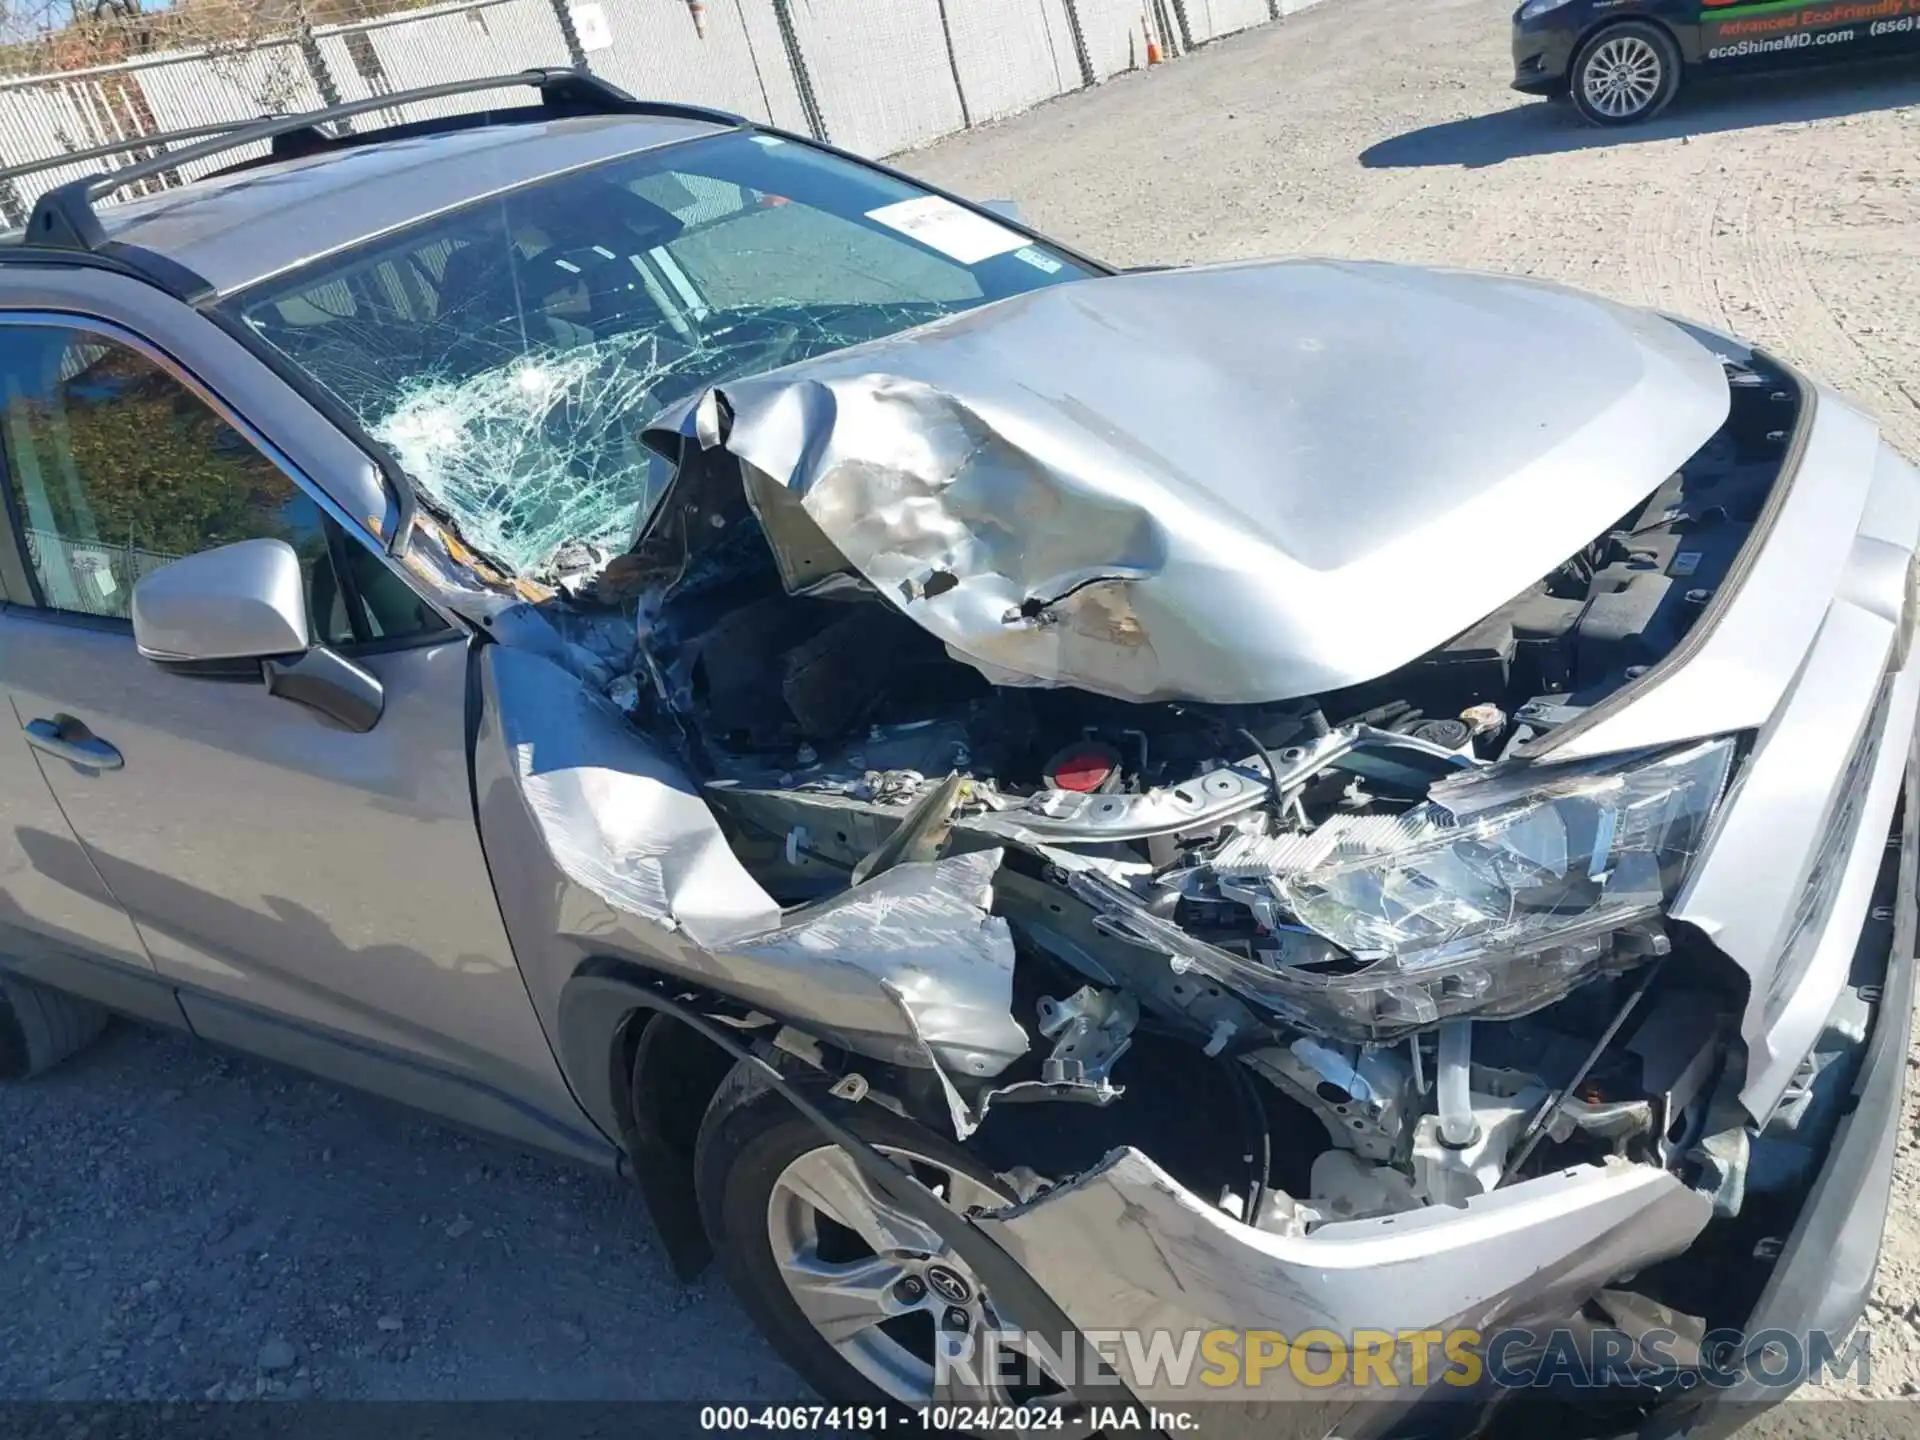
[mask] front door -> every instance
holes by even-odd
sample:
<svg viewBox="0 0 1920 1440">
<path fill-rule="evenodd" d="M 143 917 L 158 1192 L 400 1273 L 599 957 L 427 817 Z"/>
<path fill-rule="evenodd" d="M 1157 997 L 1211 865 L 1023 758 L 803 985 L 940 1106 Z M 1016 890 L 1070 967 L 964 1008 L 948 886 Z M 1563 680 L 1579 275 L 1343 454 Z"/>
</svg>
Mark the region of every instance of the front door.
<svg viewBox="0 0 1920 1440">
<path fill-rule="evenodd" d="M 124 332 L 38 318 L 0 325 L 8 509 L 33 595 L 0 613 L 0 683 L 11 693 L 18 720 L 44 775 L 96 872 L 131 917 L 158 973 L 175 986 L 196 1031 L 537 1142 L 573 1147 L 580 1124 L 510 952 L 475 829 L 466 755 L 468 637 L 409 589 L 370 540 L 326 512 L 307 485 L 205 392 Z M 371 732 L 356 733 L 265 691 L 257 676 L 193 675 L 156 665 L 137 654 L 128 613 L 134 583 L 172 558 L 262 535 L 285 539 L 302 559 L 314 638 L 352 657 L 384 684 L 385 710 Z"/>
<path fill-rule="evenodd" d="M 178 1007 L 158 979 L 138 932 L 77 841 L 41 774 L 24 727 L 16 723 L 10 699 L 0 692 L 0 965 L 163 1023 L 180 1024 Z M 0 602 L 0 628 L 11 607 Z M 6 668 L 0 660 L 0 683 Z"/>
</svg>

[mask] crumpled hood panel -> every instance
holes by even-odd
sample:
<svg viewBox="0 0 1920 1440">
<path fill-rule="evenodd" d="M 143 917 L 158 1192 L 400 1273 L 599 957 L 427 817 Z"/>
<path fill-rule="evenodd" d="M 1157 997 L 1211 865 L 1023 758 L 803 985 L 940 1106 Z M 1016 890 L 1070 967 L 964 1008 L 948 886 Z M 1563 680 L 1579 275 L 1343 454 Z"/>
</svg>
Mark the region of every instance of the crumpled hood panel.
<svg viewBox="0 0 1920 1440">
<path fill-rule="evenodd" d="M 748 491 L 789 576 L 817 570 L 822 540 L 901 609 L 998 682 L 1068 685 L 1122 699 L 1245 703 L 1289 698 L 1381 676 L 1445 642 L 1591 542 L 1692 454 L 1725 420 L 1729 394 L 1717 359 L 1664 319 L 1538 282 L 1375 264 L 1288 260 L 1110 277 L 1039 290 L 907 333 L 722 386 L 663 423 L 744 461 Z"/>
</svg>

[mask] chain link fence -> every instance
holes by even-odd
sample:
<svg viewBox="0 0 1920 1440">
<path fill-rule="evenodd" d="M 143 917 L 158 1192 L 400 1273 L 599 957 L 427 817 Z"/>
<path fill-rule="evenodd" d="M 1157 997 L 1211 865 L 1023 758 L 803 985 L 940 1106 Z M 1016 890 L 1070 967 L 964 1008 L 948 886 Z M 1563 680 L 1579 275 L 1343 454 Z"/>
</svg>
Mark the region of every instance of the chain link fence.
<svg viewBox="0 0 1920 1440">
<path fill-rule="evenodd" d="M 72 163 L 0 184 L 0 218 L 17 227 L 43 190 L 143 155 L 137 150 L 105 158 L 87 153 L 159 132 L 206 131 L 265 114 L 301 111 L 437 83 L 542 66 L 579 66 L 643 97 L 712 105 L 871 155 L 886 155 L 996 118 L 1274 18 L 1312 0 L 452 0 L 0 0 L 0 169 L 71 155 Z M 395 120 L 483 107 L 495 97 L 486 94 L 392 107 Z M 176 185 L 238 157 L 231 152 L 217 161 L 183 165 L 116 198 Z"/>
</svg>

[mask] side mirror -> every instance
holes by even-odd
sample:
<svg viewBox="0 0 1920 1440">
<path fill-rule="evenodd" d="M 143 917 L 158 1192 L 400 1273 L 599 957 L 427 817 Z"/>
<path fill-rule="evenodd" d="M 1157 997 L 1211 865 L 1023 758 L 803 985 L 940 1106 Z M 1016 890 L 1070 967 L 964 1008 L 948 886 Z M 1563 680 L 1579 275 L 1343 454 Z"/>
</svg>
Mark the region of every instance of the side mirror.
<svg viewBox="0 0 1920 1440">
<path fill-rule="evenodd" d="M 384 696 L 378 677 L 324 646 L 312 644 L 301 565 L 291 546 L 279 539 L 263 538 L 231 544 L 176 560 L 144 576 L 134 587 L 131 610 L 136 646 L 142 656 L 172 670 L 208 678 L 261 677 L 269 693 L 313 709 L 348 730 L 370 731 L 383 712 Z"/>
<path fill-rule="evenodd" d="M 224 546 L 173 561 L 136 582 L 131 607 L 136 646 L 142 656 L 165 664 L 256 660 L 302 654 L 311 646 L 300 561 L 291 547 L 280 539 L 257 539 Z"/>
<path fill-rule="evenodd" d="M 1024 225 L 1024 220 L 1019 203 L 1011 199 L 995 199 L 978 202 L 982 209 L 1008 220 L 1017 225 Z"/>
</svg>

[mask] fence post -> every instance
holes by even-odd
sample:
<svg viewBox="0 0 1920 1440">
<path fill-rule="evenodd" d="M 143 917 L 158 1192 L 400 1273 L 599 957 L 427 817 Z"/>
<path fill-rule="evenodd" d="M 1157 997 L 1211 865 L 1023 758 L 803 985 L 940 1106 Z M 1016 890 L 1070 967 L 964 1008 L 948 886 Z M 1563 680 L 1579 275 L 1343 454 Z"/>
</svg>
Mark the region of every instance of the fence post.
<svg viewBox="0 0 1920 1440">
<path fill-rule="evenodd" d="M 937 0 L 937 7 L 950 69 L 955 86 L 963 122 L 963 128 L 972 128 L 972 122 L 957 59 L 949 18 L 947 0 Z"/>
<path fill-rule="evenodd" d="M 0 218 L 4 219 L 10 227 L 24 227 L 29 219 L 29 212 L 22 202 L 17 187 L 11 179 L 0 183 Z"/>
<path fill-rule="evenodd" d="M 1186 8 L 1186 0 L 1171 0 L 1174 20 L 1178 31 L 1180 51 L 1184 53 L 1193 49 L 1194 45 Z"/>
<path fill-rule="evenodd" d="M 1171 0 L 1171 15 L 1168 0 L 1152 0 L 1155 20 L 1166 48 L 1166 58 L 1171 59 L 1189 51 L 1193 48 L 1185 10 L 1185 0 Z"/>
<path fill-rule="evenodd" d="M 313 34 L 310 23 L 303 17 L 300 22 L 298 36 L 298 47 L 306 67 L 325 105 L 330 108 L 343 104 L 343 98 L 322 50 Z"/>
<path fill-rule="evenodd" d="M 790 0 L 773 0 L 773 7 L 788 62 L 794 78 L 799 99 L 810 130 L 815 139 L 828 142 L 830 138 L 793 20 Z"/>
<path fill-rule="evenodd" d="M 1097 81 L 1076 0 L 1063 0 L 1063 5 L 1070 29 L 1076 60 L 1080 69 L 1084 86 L 1091 88 Z"/>
<path fill-rule="evenodd" d="M 568 0 L 549 0 L 568 52 L 570 62 L 574 69 L 585 71 L 590 68 L 571 13 Z"/>
</svg>

